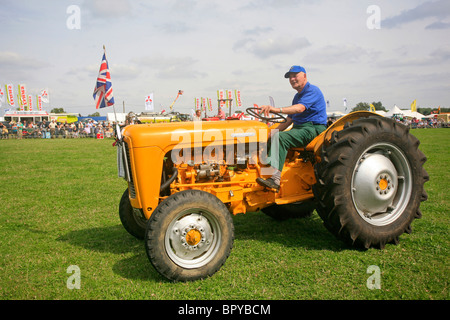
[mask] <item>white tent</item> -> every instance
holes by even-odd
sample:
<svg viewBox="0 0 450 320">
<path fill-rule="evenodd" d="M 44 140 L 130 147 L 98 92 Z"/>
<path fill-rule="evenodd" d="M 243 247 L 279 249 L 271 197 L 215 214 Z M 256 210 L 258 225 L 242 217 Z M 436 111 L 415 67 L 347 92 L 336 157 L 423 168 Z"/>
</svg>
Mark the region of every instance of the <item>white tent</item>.
<svg viewBox="0 0 450 320">
<path fill-rule="evenodd" d="M 391 117 L 395 115 L 395 114 L 399 114 L 403 115 L 405 110 L 402 110 L 400 109 L 395 105 L 393 109 L 387 112 L 384 116 L 387 117 Z"/>
<path fill-rule="evenodd" d="M 404 110 L 400 109 L 396 106 L 393 106 L 395 107 L 384 115 L 386 117 L 391 117 L 395 115 L 401 115 L 404 117 L 412 118 L 416 118 L 420 119 L 424 117 L 424 115 L 418 112 L 413 112 L 410 110 Z"/>
</svg>

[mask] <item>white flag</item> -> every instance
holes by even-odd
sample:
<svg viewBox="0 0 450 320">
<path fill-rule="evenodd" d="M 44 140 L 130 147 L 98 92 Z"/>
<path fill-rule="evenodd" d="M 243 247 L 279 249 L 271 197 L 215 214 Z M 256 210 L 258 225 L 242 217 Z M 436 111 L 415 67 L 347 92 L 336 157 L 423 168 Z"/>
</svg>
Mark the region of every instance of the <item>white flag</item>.
<svg viewBox="0 0 450 320">
<path fill-rule="evenodd" d="M 49 94 L 48 89 L 44 89 L 42 90 L 41 91 L 40 95 L 42 98 L 42 102 L 47 103 L 49 103 Z"/>
<path fill-rule="evenodd" d="M 145 97 L 145 110 L 148 111 L 154 111 L 153 97 L 153 93 L 150 93 L 149 95 Z"/>
<path fill-rule="evenodd" d="M 4 93 L 2 87 L 0 87 L 0 107 L 1 107 L 4 100 Z"/>
</svg>

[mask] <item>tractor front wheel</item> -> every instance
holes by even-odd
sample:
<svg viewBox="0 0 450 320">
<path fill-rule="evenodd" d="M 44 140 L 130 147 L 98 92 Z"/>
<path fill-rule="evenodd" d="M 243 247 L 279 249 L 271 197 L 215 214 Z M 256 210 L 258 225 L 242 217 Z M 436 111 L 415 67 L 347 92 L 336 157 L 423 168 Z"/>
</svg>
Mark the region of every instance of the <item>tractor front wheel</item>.
<svg viewBox="0 0 450 320">
<path fill-rule="evenodd" d="M 157 271 L 169 280 L 180 281 L 190 281 L 205 278 L 212 275 L 219 270 L 229 256 L 233 245 L 234 235 L 234 228 L 230 213 L 224 204 L 212 194 L 198 190 L 185 190 L 172 195 L 161 202 L 152 214 L 147 225 L 145 240 L 146 253 L 150 261 Z"/>
</svg>

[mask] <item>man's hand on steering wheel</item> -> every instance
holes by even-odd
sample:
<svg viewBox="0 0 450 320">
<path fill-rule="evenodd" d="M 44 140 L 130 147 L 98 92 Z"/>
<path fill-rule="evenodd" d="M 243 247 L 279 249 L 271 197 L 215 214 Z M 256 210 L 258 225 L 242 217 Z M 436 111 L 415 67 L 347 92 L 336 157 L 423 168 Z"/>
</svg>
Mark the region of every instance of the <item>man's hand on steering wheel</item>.
<svg viewBox="0 0 450 320">
<path fill-rule="evenodd" d="M 259 119 L 267 122 L 280 123 L 285 123 L 288 119 L 280 113 L 273 111 L 277 109 L 269 105 L 265 105 L 258 108 L 248 108 L 246 109 L 247 113 Z M 271 117 L 268 115 L 272 114 L 276 116 L 275 117 Z"/>
</svg>

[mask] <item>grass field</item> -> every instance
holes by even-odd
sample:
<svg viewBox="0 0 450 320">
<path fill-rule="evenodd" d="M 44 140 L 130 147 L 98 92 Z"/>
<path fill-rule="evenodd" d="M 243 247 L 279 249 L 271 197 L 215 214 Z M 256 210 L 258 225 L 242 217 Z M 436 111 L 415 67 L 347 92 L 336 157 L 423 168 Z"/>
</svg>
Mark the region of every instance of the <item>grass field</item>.
<svg viewBox="0 0 450 320">
<path fill-rule="evenodd" d="M 277 222 L 261 213 L 250 213 L 233 217 L 235 228 L 235 243 L 231 255 L 221 270 L 212 277 L 204 280 L 186 283 L 173 283 L 165 280 L 153 268 L 146 256 L 143 242 L 132 237 L 122 228 L 118 215 L 119 199 L 127 186 L 124 180 L 117 177 L 116 162 L 116 148 L 112 147 L 112 140 L 79 139 L 63 140 L 0 140 L 0 299 L 35 299 L 52 300 L 114 299 L 195 300 L 238 299 L 243 300 L 378 299 L 447 300 L 449 296 L 449 198 L 447 194 L 450 183 L 450 129 L 418 129 L 411 132 L 421 140 L 421 149 L 428 157 L 425 167 L 431 179 L 425 184 L 429 199 L 421 205 L 423 217 L 413 223 L 413 233 L 401 235 L 399 246 L 387 245 L 384 250 L 373 249 L 361 251 L 348 248 L 327 231 L 316 213 L 311 218 Z M 368 290 L 367 279 L 373 274 L 366 272 L 371 265 L 379 266 L 382 289 Z M 78 266 L 81 280 L 80 289 L 68 289 L 67 282 L 73 273 L 66 270 L 73 265 Z"/>
</svg>

